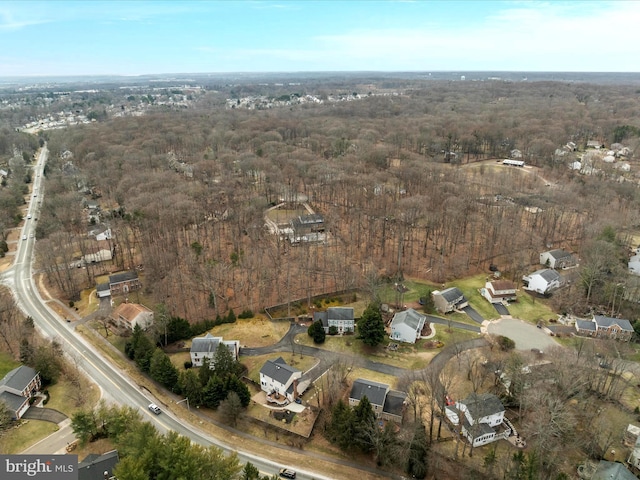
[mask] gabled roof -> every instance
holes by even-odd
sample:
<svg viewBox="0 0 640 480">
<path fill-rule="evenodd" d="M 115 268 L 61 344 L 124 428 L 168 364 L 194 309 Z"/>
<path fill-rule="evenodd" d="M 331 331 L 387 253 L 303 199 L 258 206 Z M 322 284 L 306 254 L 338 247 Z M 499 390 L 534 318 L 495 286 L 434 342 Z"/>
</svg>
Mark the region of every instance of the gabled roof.
<svg viewBox="0 0 640 480">
<path fill-rule="evenodd" d="M 596 332 L 596 323 L 592 321 L 576 319 L 576 328 L 580 330 L 587 330 L 591 331 Z"/>
<path fill-rule="evenodd" d="M 121 317 L 128 322 L 131 323 L 142 313 L 152 313 L 152 311 L 146 307 L 142 305 L 134 303 L 122 303 L 116 308 L 112 314 L 113 317 Z"/>
<path fill-rule="evenodd" d="M 327 312 L 328 320 L 354 320 L 354 311 L 353 307 L 328 307 Z"/>
<path fill-rule="evenodd" d="M 389 389 L 388 385 L 364 379 L 356 379 L 353 383 L 349 398 L 356 400 L 361 401 L 364 396 L 366 396 L 371 404 L 380 406 L 384 405 L 386 396 Z"/>
<path fill-rule="evenodd" d="M 97 292 L 100 292 L 109 291 L 110 289 L 109 283 L 100 283 L 102 284 L 98 284 L 96 287 Z"/>
<path fill-rule="evenodd" d="M 208 333 L 203 337 L 193 338 L 190 350 L 190 352 L 207 353 L 212 353 L 216 351 L 218 346 L 222 341 L 222 337 L 216 337 Z"/>
<path fill-rule="evenodd" d="M 0 402 L 4 402 L 7 406 L 12 412 L 17 412 L 24 404 L 28 399 L 20 395 L 17 395 L 11 392 L 4 391 L 0 393 Z"/>
<path fill-rule="evenodd" d="M 515 283 L 508 280 L 498 280 L 489 282 L 491 286 L 494 291 L 514 290 L 517 288 L 516 287 Z"/>
<path fill-rule="evenodd" d="M 595 323 L 597 324 L 599 328 L 608 328 L 614 325 L 618 325 L 622 330 L 633 332 L 634 330 L 629 320 L 623 319 L 618 319 L 599 315 L 595 315 L 594 318 Z"/>
<path fill-rule="evenodd" d="M 127 271 L 129 272 L 124 272 L 112 275 L 109 276 L 109 284 L 115 284 L 127 281 L 138 279 L 138 274 L 134 271 Z"/>
<path fill-rule="evenodd" d="M 446 302 L 452 302 L 457 300 L 462 296 L 463 298 L 463 293 L 456 287 L 451 287 L 444 290 L 440 291 L 440 295 L 448 301 Z"/>
<path fill-rule="evenodd" d="M 23 365 L 9 371 L 1 381 L 0 379 L 0 389 L 4 386 L 20 391 L 21 391 L 36 377 L 37 373 L 33 368 Z"/>
<path fill-rule="evenodd" d="M 294 367 L 287 365 L 285 361 L 282 357 L 279 357 L 275 360 L 267 360 L 261 369 L 260 374 L 268 377 L 284 385 L 286 385 L 294 374 L 302 371 Z"/>
<path fill-rule="evenodd" d="M 616 462 L 612 462 L 601 460 L 596 471 L 591 478 L 591 480 L 635 480 L 638 478 L 626 468 L 623 464 Z"/>
<path fill-rule="evenodd" d="M 572 254 L 562 249 L 556 249 L 546 252 L 556 260 L 564 258 L 568 258 L 572 257 Z"/>
<path fill-rule="evenodd" d="M 552 269 L 540 269 L 528 275 L 529 278 L 538 275 L 542 277 L 548 283 L 555 281 L 559 281 L 561 277 L 559 273 Z"/>
<path fill-rule="evenodd" d="M 106 478 L 110 478 L 113 474 L 113 469 L 119 461 L 118 452 L 114 450 L 101 455 L 93 454 L 88 455 L 78 466 L 78 480 L 103 480 Z M 108 472 L 108 476 L 105 478 L 105 472 Z"/>
<path fill-rule="evenodd" d="M 472 393 L 467 398 L 460 402 L 466 406 L 472 418 L 476 421 L 484 417 L 506 411 L 502 403 L 498 397 L 492 394 L 487 393 L 481 394 Z"/>
<path fill-rule="evenodd" d="M 395 314 L 391 323 L 392 328 L 403 324 L 406 325 L 412 329 L 417 331 L 418 328 L 421 328 L 421 322 L 424 326 L 424 320 L 427 318 L 423 315 L 422 315 L 410 307 L 409 309 Z"/>
<path fill-rule="evenodd" d="M 387 394 L 384 402 L 383 411 L 384 413 L 388 413 L 393 415 L 402 416 L 404 404 L 407 398 L 407 394 L 399 391 L 391 390 Z"/>
</svg>

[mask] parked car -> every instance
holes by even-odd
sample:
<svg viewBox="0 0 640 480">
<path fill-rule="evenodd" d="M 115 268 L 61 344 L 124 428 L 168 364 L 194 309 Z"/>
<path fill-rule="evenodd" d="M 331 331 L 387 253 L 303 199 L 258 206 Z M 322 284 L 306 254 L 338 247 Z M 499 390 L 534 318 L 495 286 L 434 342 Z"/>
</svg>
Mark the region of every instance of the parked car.
<svg viewBox="0 0 640 480">
<path fill-rule="evenodd" d="M 283 468 L 281 469 L 280 470 L 279 475 L 284 478 L 293 479 L 297 478 L 296 477 L 296 472 L 293 470 L 287 468 Z"/>
<path fill-rule="evenodd" d="M 26 235 L 22 235 L 22 240 L 26 240 L 27 239 L 27 235 L 25 234 Z"/>
<path fill-rule="evenodd" d="M 156 404 L 152 403 L 148 405 L 148 407 L 150 411 L 151 411 L 157 415 L 161 413 L 161 411 L 159 407 Z"/>
</svg>

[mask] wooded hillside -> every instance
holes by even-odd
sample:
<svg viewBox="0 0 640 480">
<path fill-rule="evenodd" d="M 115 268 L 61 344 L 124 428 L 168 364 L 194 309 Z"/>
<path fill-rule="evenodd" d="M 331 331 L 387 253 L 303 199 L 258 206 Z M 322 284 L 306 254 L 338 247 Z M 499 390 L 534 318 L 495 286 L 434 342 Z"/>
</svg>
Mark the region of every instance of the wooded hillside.
<svg viewBox="0 0 640 480">
<path fill-rule="evenodd" d="M 417 276 L 439 283 L 498 265 L 507 277 L 518 281 L 548 246 L 577 251 L 607 225 L 622 233 L 639 224 L 637 165 L 632 159 L 629 173 L 604 164 L 596 175 L 582 175 L 567 168 L 577 153 L 559 158 L 556 151 L 571 140 L 582 151 L 588 141 L 621 142 L 633 150 L 638 144 L 640 101 L 636 87 L 554 83 L 495 82 L 433 82 L 391 90 L 369 85 L 341 89 L 358 95 L 351 101 L 293 105 L 265 110 L 225 109 L 229 91 L 208 92 L 193 109 L 125 118 L 47 133 L 51 155 L 47 169 L 47 195 L 39 225 L 38 253 L 44 265 L 70 261 L 85 246 L 88 223 L 81 199 L 98 199 L 119 251 L 116 261 L 122 269 L 143 264 L 145 291 L 174 314 L 197 321 L 234 308 L 256 310 L 268 305 L 367 284 L 380 277 Z M 327 244 L 304 243 L 294 246 L 265 229 L 264 210 L 284 201 L 287 208 L 297 208 L 298 195 L 304 195 L 313 209 L 324 216 L 329 235 Z M 91 268 L 80 276 L 71 273 L 61 284 L 70 298 L 93 281 Z M 498 164 L 518 148 L 528 166 L 523 169 Z"/>
</svg>

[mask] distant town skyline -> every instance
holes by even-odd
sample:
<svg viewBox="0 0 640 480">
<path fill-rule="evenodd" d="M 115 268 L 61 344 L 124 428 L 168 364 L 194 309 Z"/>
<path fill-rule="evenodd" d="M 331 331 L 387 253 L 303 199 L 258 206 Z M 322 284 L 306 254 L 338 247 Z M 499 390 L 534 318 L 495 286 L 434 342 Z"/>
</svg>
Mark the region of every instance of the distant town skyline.
<svg viewBox="0 0 640 480">
<path fill-rule="evenodd" d="M 640 40 L 640 1 L 422 1 L 418 0 L 338 1 L 267 0 L 221 1 L 27 1 L 0 1 L 0 76 L 103 75 L 130 75 L 183 73 L 360 71 L 532 71 L 587 72 L 640 72 L 640 56 L 636 53 Z"/>
</svg>

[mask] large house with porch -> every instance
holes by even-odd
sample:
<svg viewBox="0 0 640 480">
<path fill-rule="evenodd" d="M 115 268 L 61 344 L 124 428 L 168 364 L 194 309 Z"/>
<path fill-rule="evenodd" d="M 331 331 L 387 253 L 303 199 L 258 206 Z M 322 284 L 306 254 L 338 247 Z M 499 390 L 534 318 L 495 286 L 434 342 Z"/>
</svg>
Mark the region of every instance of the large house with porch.
<svg viewBox="0 0 640 480">
<path fill-rule="evenodd" d="M 314 322 L 321 321 L 325 333 L 329 333 L 331 327 L 335 327 L 338 334 L 351 333 L 355 331 L 355 324 L 354 311 L 353 307 L 329 307 L 326 311 L 320 312 L 314 312 L 313 318 Z"/>
<path fill-rule="evenodd" d="M 575 323 L 575 328 L 578 335 L 592 337 L 616 339 L 624 341 L 630 341 L 634 334 L 634 330 L 629 320 L 624 319 L 620 319 L 599 315 L 594 315 L 592 320 L 583 320 L 577 319 Z"/>
<path fill-rule="evenodd" d="M 267 360 L 260 371 L 260 382 L 261 390 L 267 394 L 267 398 L 270 402 L 281 404 L 295 401 L 299 396 L 302 390 L 298 383 L 302 376 L 302 371 L 294 367 L 288 365 L 282 357 L 272 360 Z"/>
<path fill-rule="evenodd" d="M 0 382 L 0 401 L 5 403 L 12 413 L 12 418 L 16 420 L 20 419 L 29 408 L 29 400 L 41 388 L 41 380 L 39 374 L 33 368 L 22 365 L 12 370 L 6 374 Z"/>
<path fill-rule="evenodd" d="M 552 269 L 541 269 L 522 277 L 524 284 L 524 289 L 538 293 L 542 295 L 546 295 L 557 289 L 561 286 L 562 280 L 560 274 L 556 271 Z"/>
<path fill-rule="evenodd" d="M 512 434 L 512 429 L 505 421 L 505 408 L 498 397 L 488 393 L 480 394 L 472 393 L 466 399 L 444 408 L 448 419 L 452 424 L 458 426 L 461 432 L 473 447 L 481 446 L 502 439 L 506 438 Z"/>
<path fill-rule="evenodd" d="M 137 325 L 144 331 L 154 323 L 154 312 L 145 306 L 140 304 L 126 302 L 119 305 L 110 315 L 111 321 L 119 327 L 132 331 Z"/>
<path fill-rule="evenodd" d="M 217 350 L 221 345 L 229 350 L 233 359 L 237 361 L 238 360 L 240 345 L 238 340 L 225 341 L 222 337 L 216 337 L 207 332 L 206 336 L 193 338 L 190 350 L 191 361 L 194 367 L 198 367 L 202 366 L 204 358 L 209 358 L 209 366 L 211 369 L 215 369 L 214 358 Z"/>
</svg>

